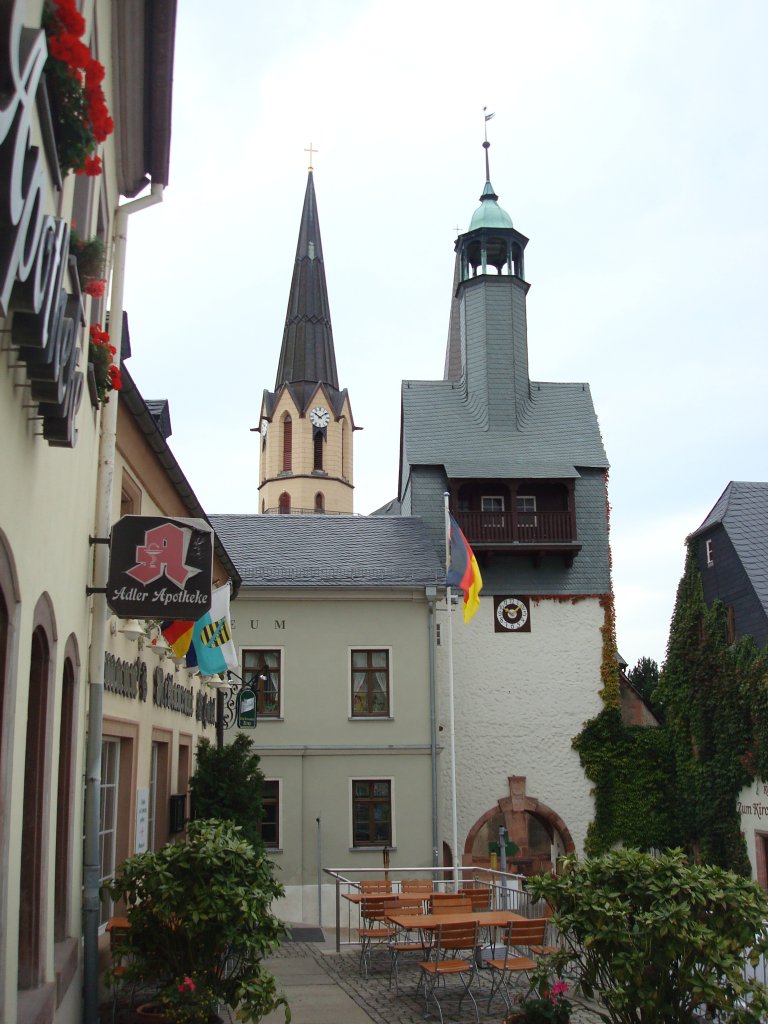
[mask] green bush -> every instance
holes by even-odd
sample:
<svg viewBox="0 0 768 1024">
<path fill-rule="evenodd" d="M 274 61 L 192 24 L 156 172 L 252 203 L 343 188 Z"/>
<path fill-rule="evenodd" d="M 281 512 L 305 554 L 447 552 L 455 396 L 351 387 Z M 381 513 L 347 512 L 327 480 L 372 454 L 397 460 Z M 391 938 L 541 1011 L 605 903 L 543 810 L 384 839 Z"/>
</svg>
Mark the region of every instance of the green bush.
<svg viewBox="0 0 768 1024">
<path fill-rule="evenodd" d="M 276 949 L 286 929 L 270 910 L 273 899 L 283 894 L 283 888 L 273 879 L 270 862 L 245 839 L 240 829 L 231 823 L 212 820 L 191 823 L 187 843 L 167 846 L 128 858 L 119 869 L 118 877 L 106 888 L 114 901 L 125 900 L 130 928 L 126 948 L 128 978 L 153 981 L 159 990 L 172 990 L 180 978 L 192 978 L 197 988 L 238 1009 L 243 1020 L 256 1021 L 280 1005 L 285 1006 L 287 1022 L 291 1016 L 284 998 L 277 995 L 275 978 L 260 965 L 262 958 Z"/>
<path fill-rule="evenodd" d="M 756 884 L 732 872 L 710 865 L 690 865 L 678 849 L 657 857 L 634 850 L 618 850 L 583 862 L 572 856 L 564 858 L 561 876 L 535 876 L 527 885 L 533 899 L 544 900 L 554 909 L 553 920 L 564 938 L 564 948 L 547 960 L 547 966 L 561 974 L 568 967 L 584 994 L 602 1003 L 601 1020 L 614 1024 L 691 1024 L 705 1008 L 717 1011 L 719 1021 L 757 1024 L 768 1011 L 768 989 L 758 982 L 746 980 L 742 971 L 747 962 L 754 964 L 768 948 L 768 899 Z"/>
<path fill-rule="evenodd" d="M 232 743 L 220 749 L 214 746 L 206 739 L 200 739 L 196 754 L 196 771 L 190 779 L 193 817 L 197 819 L 217 819 L 230 821 L 241 827 L 244 836 L 258 851 L 263 849 L 260 827 L 262 811 L 262 787 L 264 776 L 259 767 L 260 757 L 252 751 L 253 741 L 243 733 L 238 733 Z"/>
</svg>

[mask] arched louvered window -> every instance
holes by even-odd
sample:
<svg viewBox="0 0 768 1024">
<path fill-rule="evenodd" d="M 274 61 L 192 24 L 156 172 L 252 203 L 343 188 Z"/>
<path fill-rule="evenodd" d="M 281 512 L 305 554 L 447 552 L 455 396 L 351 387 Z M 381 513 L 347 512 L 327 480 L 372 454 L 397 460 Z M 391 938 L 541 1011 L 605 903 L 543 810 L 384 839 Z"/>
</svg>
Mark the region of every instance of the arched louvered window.
<svg viewBox="0 0 768 1024">
<path fill-rule="evenodd" d="M 282 471 L 292 471 L 292 421 L 290 415 L 286 414 L 283 419 L 283 448 Z"/>
<path fill-rule="evenodd" d="M 314 437 L 314 460 L 313 469 L 316 471 L 323 471 L 323 440 L 324 440 L 322 431 L 316 430 Z"/>
<path fill-rule="evenodd" d="M 324 495 L 319 491 L 315 496 L 315 513 L 324 513 L 325 509 Z"/>
<path fill-rule="evenodd" d="M 290 495 L 286 492 L 282 492 L 279 497 L 279 514 L 290 514 L 291 508 L 291 504 Z"/>
</svg>

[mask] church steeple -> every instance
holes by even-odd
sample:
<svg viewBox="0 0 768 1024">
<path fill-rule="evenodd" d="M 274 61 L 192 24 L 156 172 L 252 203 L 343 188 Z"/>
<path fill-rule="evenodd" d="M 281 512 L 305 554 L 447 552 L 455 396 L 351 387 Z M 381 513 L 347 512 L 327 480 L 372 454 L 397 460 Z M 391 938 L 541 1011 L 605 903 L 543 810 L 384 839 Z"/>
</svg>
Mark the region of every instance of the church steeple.
<svg viewBox="0 0 768 1024">
<path fill-rule="evenodd" d="M 338 390 L 338 381 L 319 222 L 312 170 L 309 170 L 280 356 L 275 385 L 275 391 L 284 383 L 323 382 Z"/>
<path fill-rule="evenodd" d="M 352 433 L 355 428 L 347 391 L 339 387 L 312 167 L 308 176 L 279 361 L 274 391 L 264 391 L 261 410 L 260 505 L 261 512 L 301 513 L 352 512 Z"/>
</svg>

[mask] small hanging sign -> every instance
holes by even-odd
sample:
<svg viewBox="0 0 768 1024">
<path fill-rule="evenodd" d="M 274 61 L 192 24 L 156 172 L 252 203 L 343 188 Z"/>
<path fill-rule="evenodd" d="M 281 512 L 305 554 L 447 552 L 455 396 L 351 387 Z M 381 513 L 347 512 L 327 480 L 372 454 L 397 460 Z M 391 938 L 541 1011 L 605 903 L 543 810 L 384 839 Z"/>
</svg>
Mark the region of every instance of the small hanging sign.
<svg viewBox="0 0 768 1024">
<path fill-rule="evenodd" d="M 237 697 L 237 723 L 239 728 L 257 728 L 257 710 L 256 693 L 249 685 L 242 688 Z"/>
</svg>

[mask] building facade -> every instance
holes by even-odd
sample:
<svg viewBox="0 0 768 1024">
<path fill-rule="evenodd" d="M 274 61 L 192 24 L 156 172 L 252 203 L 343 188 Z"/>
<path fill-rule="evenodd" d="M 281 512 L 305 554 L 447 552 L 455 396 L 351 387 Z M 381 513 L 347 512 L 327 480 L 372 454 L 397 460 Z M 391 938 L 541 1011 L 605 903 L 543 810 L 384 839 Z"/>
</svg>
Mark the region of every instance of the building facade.
<svg viewBox="0 0 768 1024">
<path fill-rule="evenodd" d="M 759 648 L 764 648 L 768 638 L 768 488 L 767 482 L 731 481 L 702 523 L 690 536 L 701 575 L 705 600 L 709 606 L 718 599 L 726 605 L 730 643 L 746 636 L 752 637 Z M 753 874 L 763 888 L 768 888 L 768 781 L 757 779 L 740 793 L 738 802 L 741 816 L 741 825 Z"/>
<path fill-rule="evenodd" d="M 250 732 L 266 778 L 263 838 L 287 893 L 275 911 L 286 920 L 333 924 L 335 887 L 323 868 L 382 869 L 385 853 L 392 867 L 431 866 L 435 836 L 437 741 L 435 730 L 434 679 L 429 654 L 434 632 L 434 603 L 443 572 L 419 520 L 349 516 L 215 515 L 210 519 L 243 577 L 243 585 L 232 607 L 232 628 L 244 681 L 256 690 L 257 728 Z"/>
<path fill-rule="evenodd" d="M 487 864 L 502 827 L 513 844 L 513 861 L 523 873 L 547 870 L 561 852 L 581 849 L 593 809 L 590 790 L 570 741 L 599 709 L 600 668 L 611 599 L 608 534 L 607 463 L 588 384 L 536 382 L 529 378 L 524 255 L 527 241 L 498 203 L 489 175 L 486 143 L 486 182 L 468 231 L 457 239 L 454 286 L 443 380 L 403 382 L 399 503 L 402 513 L 421 517 L 439 551 L 445 551 L 446 502 L 478 558 L 484 583 L 480 607 L 472 621 L 448 626 L 446 606 L 437 615 L 441 630 L 438 658 L 440 725 L 446 727 L 451 700 L 447 680 L 454 678 L 455 779 L 443 757 L 441 822 L 450 822 L 453 794 L 457 803 L 456 850 L 451 832 L 444 831 L 444 856 L 468 864 Z"/>
</svg>

